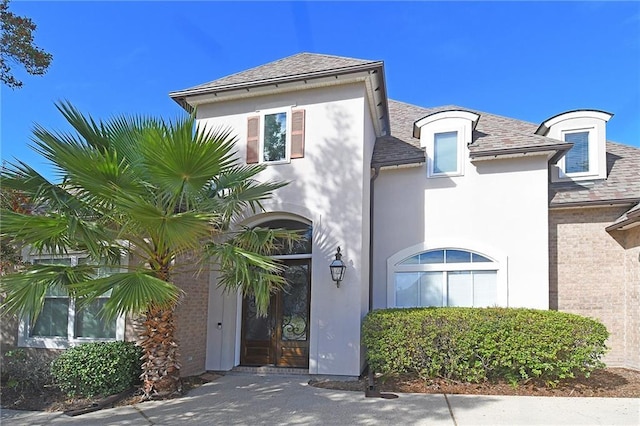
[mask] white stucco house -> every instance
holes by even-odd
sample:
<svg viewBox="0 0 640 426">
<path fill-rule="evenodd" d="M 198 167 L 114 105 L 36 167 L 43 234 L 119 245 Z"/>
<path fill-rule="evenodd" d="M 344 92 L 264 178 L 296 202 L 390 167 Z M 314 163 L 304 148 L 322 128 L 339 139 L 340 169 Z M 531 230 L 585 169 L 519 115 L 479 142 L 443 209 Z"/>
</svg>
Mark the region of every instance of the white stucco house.
<svg viewBox="0 0 640 426">
<path fill-rule="evenodd" d="M 265 205 L 265 213 L 246 217 L 244 224 L 307 230 L 308 242 L 278 256 L 286 265 L 290 291 L 274 296 L 268 319 L 257 318 L 251 301 L 219 290 L 215 272 L 201 278 L 184 277 L 182 283 L 187 295 L 177 314 L 184 376 L 208 370 L 229 370 L 239 366 L 269 366 L 293 368 L 312 374 L 360 375 L 366 359 L 359 335 L 362 318 L 373 308 L 420 306 L 499 306 L 565 310 L 601 319 L 610 330 L 608 365 L 640 368 L 640 149 L 606 140 L 606 129 L 612 114 L 597 110 L 551 111 L 549 120 L 536 124 L 455 106 L 425 108 L 392 100 L 386 95 L 384 62 L 302 53 L 170 94 L 188 112 L 194 111 L 200 125 L 230 127 L 238 137 L 237 155 L 248 163 L 267 164 L 260 178 L 290 181 Z M 339 246 L 347 269 L 339 287 L 331 278 L 329 267 Z"/>
</svg>

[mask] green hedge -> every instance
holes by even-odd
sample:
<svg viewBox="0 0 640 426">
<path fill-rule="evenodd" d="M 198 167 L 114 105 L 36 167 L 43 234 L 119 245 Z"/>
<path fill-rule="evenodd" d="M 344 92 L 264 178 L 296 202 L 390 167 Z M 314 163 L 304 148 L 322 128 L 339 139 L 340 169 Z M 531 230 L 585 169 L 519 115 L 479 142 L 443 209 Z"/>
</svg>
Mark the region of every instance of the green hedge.
<svg viewBox="0 0 640 426">
<path fill-rule="evenodd" d="M 366 347 L 369 365 L 374 372 L 383 374 L 414 373 L 424 378 L 437 377 L 467 382 L 477 382 L 501 378 L 513 384 L 532 378 L 538 378 L 552 385 L 557 384 L 559 380 L 580 374 L 588 377 L 593 370 L 604 367 L 601 359 L 606 350 L 605 343 L 608 333 L 604 325 L 595 320 L 564 312 L 523 309 L 491 308 L 413 308 L 376 310 L 369 313 L 363 322 L 363 343 Z"/>
<path fill-rule="evenodd" d="M 141 360 L 142 352 L 140 347 L 131 342 L 103 342 L 83 344 L 69 349 L 64 352 L 52 363 L 51 372 L 61 390 L 71 396 L 82 396 L 109 395 L 119 393 L 138 383 L 141 372 Z"/>
</svg>

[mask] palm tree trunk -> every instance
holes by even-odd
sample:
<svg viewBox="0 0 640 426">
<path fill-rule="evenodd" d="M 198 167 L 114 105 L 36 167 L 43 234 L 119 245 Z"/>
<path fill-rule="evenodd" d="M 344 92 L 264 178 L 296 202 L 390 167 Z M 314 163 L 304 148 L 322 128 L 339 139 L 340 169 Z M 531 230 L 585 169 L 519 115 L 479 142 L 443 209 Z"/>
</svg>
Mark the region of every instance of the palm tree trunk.
<svg viewBox="0 0 640 426">
<path fill-rule="evenodd" d="M 141 344 L 144 351 L 141 378 L 143 382 L 144 397 L 148 399 L 172 395 L 181 393 L 180 366 L 178 359 L 178 346 L 175 338 L 174 307 L 166 308 L 153 307 L 148 310 L 144 323 L 145 331 L 140 335 L 144 338 Z"/>
</svg>

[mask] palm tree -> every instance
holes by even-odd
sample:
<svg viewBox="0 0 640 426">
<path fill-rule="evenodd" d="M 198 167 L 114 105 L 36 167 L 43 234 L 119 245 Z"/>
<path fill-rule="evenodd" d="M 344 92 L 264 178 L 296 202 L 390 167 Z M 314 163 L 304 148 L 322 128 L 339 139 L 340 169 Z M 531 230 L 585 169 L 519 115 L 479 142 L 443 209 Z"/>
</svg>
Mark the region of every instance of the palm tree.
<svg viewBox="0 0 640 426">
<path fill-rule="evenodd" d="M 6 295 L 3 307 L 6 312 L 28 316 L 34 322 L 42 309 L 47 289 L 60 286 L 83 307 L 109 291 L 110 297 L 102 309 L 105 320 L 126 314 L 144 314 L 143 350 L 143 389 L 147 397 L 176 392 L 180 389 L 179 366 L 173 312 L 183 293 L 172 281 L 172 274 L 181 255 L 198 253 L 204 262 L 213 260 L 220 270 L 222 287 L 254 295 L 261 313 L 267 312 L 270 294 L 286 285 L 279 264 L 267 256 L 280 245 L 297 239 L 287 231 L 240 227 L 236 224 L 243 213 L 261 211 L 261 202 L 271 197 L 273 191 L 283 186 L 282 182 L 259 183 L 255 176 L 264 169 L 259 165 L 243 165 L 233 151 L 236 140 L 228 130 L 197 127 L 193 116 L 170 121 L 148 117 L 119 117 L 97 122 L 68 103 L 60 103 L 56 106 L 75 131 L 53 133 L 37 125 L 33 135 L 34 149 L 51 163 L 62 183 L 53 184 L 20 160 L 8 165 L 2 171 L 2 187 L 24 194 L 31 202 L 31 214 L 2 210 L 2 234 L 15 242 L 39 252 L 60 255 L 72 250 L 83 250 L 98 265 L 116 267 L 124 254 L 137 261 L 111 276 L 96 278 L 96 265 L 32 265 L 18 273 L 3 278 L 0 290 Z"/>
</svg>

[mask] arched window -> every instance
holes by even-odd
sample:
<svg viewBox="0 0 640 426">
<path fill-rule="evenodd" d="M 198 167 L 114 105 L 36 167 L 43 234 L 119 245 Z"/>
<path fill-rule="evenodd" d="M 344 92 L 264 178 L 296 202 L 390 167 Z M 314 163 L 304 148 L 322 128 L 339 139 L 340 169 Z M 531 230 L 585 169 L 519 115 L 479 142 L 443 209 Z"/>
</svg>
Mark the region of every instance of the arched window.
<svg viewBox="0 0 640 426">
<path fill-rule="evenodd" d="M 498 300 L 497 293 L 497 281 L 498 263 L 486 256 L 478 253 L 466 250 L 444 248 L 425 251 L 404 259 L 394 265 L 393 274 L 393 292 L 396 307 L 460 306 L 471 307 L 484 307 L 497 305 Z"/>
<path fill-rule="evenodd" d="M 278 252 L 273 254 L 276 256 L 301 255 L 306 254 L 310 255 L 312 252 L 312 226 L 292 219 L 276 219 L 265 222 L 261 222 L 258 226 L 262 228 L 279 229 L 283 229 L 295 231 L 302 235 L 302 239 L 290 245 L 282 243 L 281 248 Z"/>
</svg>

